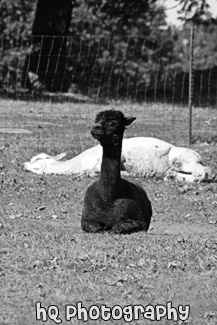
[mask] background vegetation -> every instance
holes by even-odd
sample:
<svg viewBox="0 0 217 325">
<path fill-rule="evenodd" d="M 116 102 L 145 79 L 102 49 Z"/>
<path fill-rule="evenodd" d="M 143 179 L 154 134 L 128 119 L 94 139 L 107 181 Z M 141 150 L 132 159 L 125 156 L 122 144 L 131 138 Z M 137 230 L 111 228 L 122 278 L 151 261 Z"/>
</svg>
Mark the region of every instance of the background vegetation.
<svg viewBox="0 0 217 325">
<path fill-rule="evenodd" d="M 148 98 L 170 100 L 174 98 L 184 100 L 187 96 L 188 85 L 186 76 L 180 75 L 183 71 L 187 73 L 189 65 L 189 25 L 187 21 L 180 30 L 174 26 L 168 26 L 166 20 L 166 14 L 163 8 L 157 5 L 156 0 L 140 1 L 136 7 L 132 1 L 118 1 L 114 3 L 110 0 L 104 1 L 81 0 L 73 3 L 74 7 L 68 44 L 68 65 L 67 76 L 69 85 L 73 91 L 83 92 L 89 95 L 118 98 L 123 97 L 143 100 Z M 25 57 L 31 43 L 31 31 L 35 12 L 36 0 L 1 0 L 0 5 L 1 64 L 0 69 L 0 86 L 9 89 L 20 88 L 21 75 Z M 209 81 L 209 70 L 215 66 L 217 57 L 217 49 L 216 28 L 213 24 L 197 27 L 195 45 L 195 69 L 205 70 L 206 88 Z M 187 5 L 189 1 L 181 1 L 185 10 L 190 11 Z M 185 90 L 180 85 L 180 80 L 185 81 Z M 207 88 L 203 92 L 207 93 Z"/>
</svg>

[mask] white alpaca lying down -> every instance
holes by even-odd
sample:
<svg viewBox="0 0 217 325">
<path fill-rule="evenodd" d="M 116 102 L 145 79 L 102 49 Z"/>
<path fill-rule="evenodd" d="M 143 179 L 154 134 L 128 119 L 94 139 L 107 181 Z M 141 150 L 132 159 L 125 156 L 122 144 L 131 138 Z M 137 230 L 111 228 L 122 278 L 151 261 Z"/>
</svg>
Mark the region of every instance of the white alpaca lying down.
<svg viewBox="0 0 217 325">
<path fill-rule="evenodd" d="M 215 179 L 215 175 L 211 168 L 204 166 L 201 156 L 193 150 L 187 148 L 174 146 L 171 144 L 155 138 L 147 137 L 136 137 L 123 140 L 122 149 L 122 170 L 135 177 L 154 177 L 161 178 L 165 180 L 172 179 L 189 182 L 209 181 Z M 99 144 L 86 150 L 70 160 L 59 161 L 67 154 L 63 153 L 53 157 L 44 153 L 34 156 L 30 162 L 23 163 L 23 169 L 38 174 L 58 174 L 85 175 L 94 176 L 99 173 L 101 164 L 102 154 L 102 147 Z"/>
</svg>

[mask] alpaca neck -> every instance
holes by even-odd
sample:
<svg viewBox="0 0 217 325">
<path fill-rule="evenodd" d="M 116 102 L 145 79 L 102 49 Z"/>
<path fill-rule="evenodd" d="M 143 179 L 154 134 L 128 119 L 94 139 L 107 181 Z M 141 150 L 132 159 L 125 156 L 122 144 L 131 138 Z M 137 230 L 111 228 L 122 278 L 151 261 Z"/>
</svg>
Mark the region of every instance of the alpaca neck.
<svg viewBox="0 0 217 325">
<path fill-rule="evenodd" d="M 109 200 L 115 197 L 116 193 L 117 193 L 120 182 L 121 176 L 120 172 L 121 158 L 121 144 L 120 144 L 116 146 L 112 145 L 107 145 L 103 146 L 103 154 L 101 167 L 100 180 L 101 188 L 102 192 L 102 196 L 104 196 Z"/>
</svg>

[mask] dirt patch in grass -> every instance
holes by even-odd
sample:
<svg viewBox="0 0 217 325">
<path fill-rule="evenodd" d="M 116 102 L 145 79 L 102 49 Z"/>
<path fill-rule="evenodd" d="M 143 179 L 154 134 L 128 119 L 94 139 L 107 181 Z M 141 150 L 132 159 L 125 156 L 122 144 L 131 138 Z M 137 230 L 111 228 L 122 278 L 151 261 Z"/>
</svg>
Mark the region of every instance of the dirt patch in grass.
<svg viewBox="0 0 217 325">
<path fill-rule="evenodd" d="M 87 127 L 97 112 L 108 107 L 89 105 L 56 105 L 38 103 L 5 102 L 0 106 L 1 124 L 33 131 L 28 136 L 14 133 L 2 135 L 0 142 L 0 189 L 1 193 L 0 218 L 0 325 L 15 325 L 44 324 L 36 319 L 35 303 L 40 301 L 43 308 L 53 304 L 58 307 L 62 324 L 83 324 L 75 317 L 69 323 L 65 318 L 65 304 L 75 305 L 80 301 L 87 308 L 93 305 L 119 306 L 138 305 L 165 305 L 171 301 L 174 307 L 190 305 L 190 317 L 187 324 L 216 324 L 217 320 L 217 212 L 217 183 L 210 183 L 186 185 L 181 183 L 139 179 L 144 186 L 152 202 L 154 214 L 149 232 L 122 236 L 109 234 L 89 234 L 82 232 L 80 225 L 82 207 L 85 190 L 93 180 L 89 178 L 75 178 L 71 176 L 54 176 L 36 175 L 22 171 L 22 163 L 38 153 L 43 152 L 50 154 L 65 152 L 71 157 L 94 144 Z M 199 151 L 211 167 L 217 168 L 217 145 L 199 144 L 191 146 Z M 145 120 L 141 106 L 136 106 L 134 114 L 139 116 L 136 128 L 127 130 L 127 136 L 146 135 L 143 127 Z M 133 320 L 131 324 L 173 324 L 164 316 L 161 321 L 149 321 L 141 315 L 138 320 Z M 88 320 L 87 324 L 126 324 L 125 318 L 118 320 L 110 319 L 107 323 L 101 319 L 92 321 Z M 172 133 L 168 133 L 165 139 L 163 129 L 161 138 L 172 142 L 174 138 Z M 123 111 L 132 113 L 132 107 L 123 104 Z M 46 324 L 54 324 L 54 320 L 48 320 Z"/>
<path fill-rule="evenodd" d="M 28 130 L 15 128 L 10 128 L 4 127 L 2 128 L 1 126 L 0 131 L 0 133 L 11 134 L 31 134 L 32 132 Z"/>
</svg>

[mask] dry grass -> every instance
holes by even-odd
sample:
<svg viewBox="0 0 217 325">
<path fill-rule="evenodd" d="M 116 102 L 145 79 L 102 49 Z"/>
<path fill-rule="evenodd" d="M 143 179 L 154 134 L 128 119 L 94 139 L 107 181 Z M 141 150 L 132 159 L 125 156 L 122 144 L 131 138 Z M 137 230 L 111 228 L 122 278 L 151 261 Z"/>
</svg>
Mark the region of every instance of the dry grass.
<svg viewBox="0 0 217 325">
<path fill-rule="evenodd" d="M 151 180 L 141 180 L 152 202 L 154 213 L 150 231 L 146 234 L 142 233 L 123 236 L 107 234 L 87 234 L 81 231 L 80 223 L 82 204 L 85 190 L 93 180 L 89 178 L 77 179 L 66 176 L 38 176 L 22 171 L 21 164 L 39 152 L 54 154 L 67 151 L 68 158 L 94 144 L 87 126 L 91 124 L 97 112 L 108 107 L 89 105 L 60 104 L 2 101 L 0 109 L 1 118 L 0 127 L 21 128 L 29 130 L 32 134 L 19 134 L 7 133 L 1 134 L 0 146 L 1 154 L 0 188 L 1 192 L 0 221 L 0 325 L 16 325 L 43 324 L 35 317 L 35 303 L 41 300 L 42 306 L 56 305 L 59 309 L 63 324 L 69 324 L 64 318 L 64 306 L 81 301 L 86 306 L 104 304 L 111 307 L 117 304 L 121 306 L 140 304 L 144 306 L 162 304 L 172 301 L 173 306 L 191 305 L 189 324 L 217 324 L 217 239 L 216 235 L 217 219 L 217 183 L 188 185 Z M 153 135 L 174 143 L 187 144 L 186 124 L 187 110 L 183 108 L 180 115 L 175 114 L 180 108 L 169 107 L 165 112 L 165 106 L 146 106 L 123 104 L 118 106 L 126 113 L 137 116 L 137 123 L 127 131 L 126 136 Z M 212 167 L 217 168 L 217 149 L 215 144 L 210 145 L 197 143 L 192 147 L 198 150 Z M 198 126 L 203 121 L 216 121 L 214 111 L 201 109 L 196 112 L 198 119 L 194 119 Z M 131 324 L 169 324 L 174 323 L 164 318 L 159 322 L 146 320 L 141 316 L 139 320 L 134 320 Z M 110 319 L 109 324 L 127 324 L 123 319 L 117 321 Z M 87 321 L 88 325 L 106 323 L 101 319 L 97 321 Z M 150 127 L 149 114 L 156 130 Z M 82 324 L 74 318 L 71 324 Z M 55 324 L 51 319 L 45 324 Z M 165 118 L 163 128 L 161 115 Z M 199 127 L 194 131 L 199 133 Z"/>
</svg>

